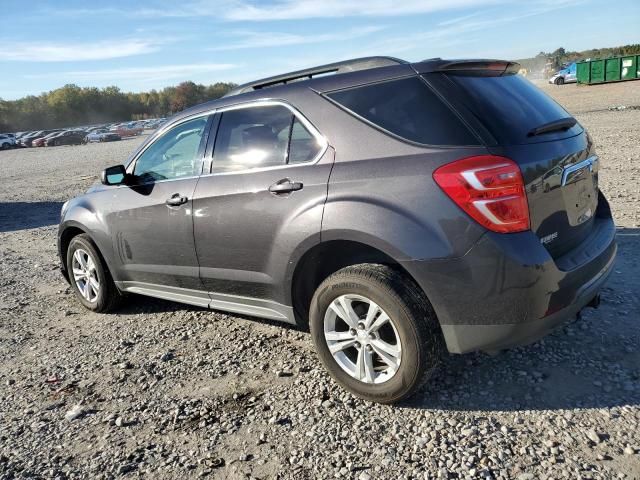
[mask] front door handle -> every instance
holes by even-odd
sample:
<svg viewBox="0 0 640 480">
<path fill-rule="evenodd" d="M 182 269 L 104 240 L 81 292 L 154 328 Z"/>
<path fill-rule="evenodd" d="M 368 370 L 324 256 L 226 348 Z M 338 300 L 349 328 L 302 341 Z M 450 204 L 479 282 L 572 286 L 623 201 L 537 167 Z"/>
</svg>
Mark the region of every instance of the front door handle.
<svg viewBox="0 0 640 480">
<path fill-rule="evenodd" d="M 303 183 L 299 182 L 294 182 L 287 178 L 280 180 L 269 187 L 270 192 L 275 194 L 292 193 L 290 192 L 301 190 L 303 187 Z"/>
<path fill-rule="evenodd" d="M 178 193 L 175 194 L 173 194 L 170 198 L 166 200 L 166 204 L 169 206 L 179 206 L 184 204 L 188 201 L 188 197 L 182 196 Z"/>
</svg>

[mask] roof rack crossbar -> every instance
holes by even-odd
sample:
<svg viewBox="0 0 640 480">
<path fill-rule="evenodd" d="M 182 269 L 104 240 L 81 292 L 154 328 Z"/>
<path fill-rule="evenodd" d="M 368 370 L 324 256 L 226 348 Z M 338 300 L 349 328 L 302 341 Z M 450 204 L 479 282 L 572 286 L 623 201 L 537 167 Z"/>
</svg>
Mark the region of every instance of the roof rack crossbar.
<svg viewBox="0 0 640 480">
<path fill-rule="evenodd" d="M 385 66 L 405 64 L 409 62 L 394 57 L 377 56 L 358 58 L 309 68 L 262 79 L 241 85 L 230 91 L 224 96 L 230 96 L 280 84 L 286 84 L 296 80 L 307 79 L 311 79 L 319 75 L 330 73 L 339 73 L 350 72 Z"/>
</svg>

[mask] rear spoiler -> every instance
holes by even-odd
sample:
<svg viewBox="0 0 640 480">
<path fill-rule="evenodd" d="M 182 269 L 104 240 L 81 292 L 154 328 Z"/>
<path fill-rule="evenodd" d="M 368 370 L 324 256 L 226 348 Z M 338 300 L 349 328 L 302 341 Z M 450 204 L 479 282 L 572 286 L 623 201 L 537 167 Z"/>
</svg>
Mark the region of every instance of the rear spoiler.
<svg viewBox="0 0 640 480">
<path fill-rule="evenodd" d="M 467 73 L 475 73 L 499 76 L 516 74 L 521 67 L 519 63 L 510 61 L 489 59 L 461 60 L 452 60 L 430 59 L 425 61 L 411 64 L 412 68 L 419 74 L 436 72 Z"/>
</svg>

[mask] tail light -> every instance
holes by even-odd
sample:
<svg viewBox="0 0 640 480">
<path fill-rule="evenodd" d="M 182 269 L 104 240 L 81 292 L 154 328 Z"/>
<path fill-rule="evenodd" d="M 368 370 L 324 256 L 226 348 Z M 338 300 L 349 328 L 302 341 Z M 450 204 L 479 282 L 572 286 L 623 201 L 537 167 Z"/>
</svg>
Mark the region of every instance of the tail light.
<svg viewBox="0 0 640 480">
<path fill-rule="evenodd" d="M 433 178 L 443 191 L 461 208 L 476 221 L 491 231 L 502 233 L 510 233 L 524 231 L 530 228 L 529 212 L 524 183 L 521 172 L 517 164 L 508 158 L 489 155 L 481 155 L 462 159 L 439 167 L 433 174 Z"/>
</svg>

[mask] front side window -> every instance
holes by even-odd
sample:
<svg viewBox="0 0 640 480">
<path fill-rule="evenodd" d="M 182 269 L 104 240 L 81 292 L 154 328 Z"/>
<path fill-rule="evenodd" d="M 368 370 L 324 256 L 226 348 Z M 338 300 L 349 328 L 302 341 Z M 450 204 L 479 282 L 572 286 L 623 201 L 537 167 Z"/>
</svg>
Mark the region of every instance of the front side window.
<svg viewBox="0 0 640 480">
<path fill-rule="evenodd" d="M 319 153 L 322 147 L 315 138 L 289 109 L 281 105 L 264 105 L 226 111 L 222 113 L 216 140 L 213 162 L 213 173 L 226 173 L 312 161 Z"/>
<path fill-rule="evenodd" d="M 149 146 L 136 161 L 134 175 L 144 182 L 172 179 L 194 176 L 199 174 L 201 170 L 201 158 L 198 154 L 208 117 L 204 116 L 181 123 L 166 132 Z"/>
</svg>

